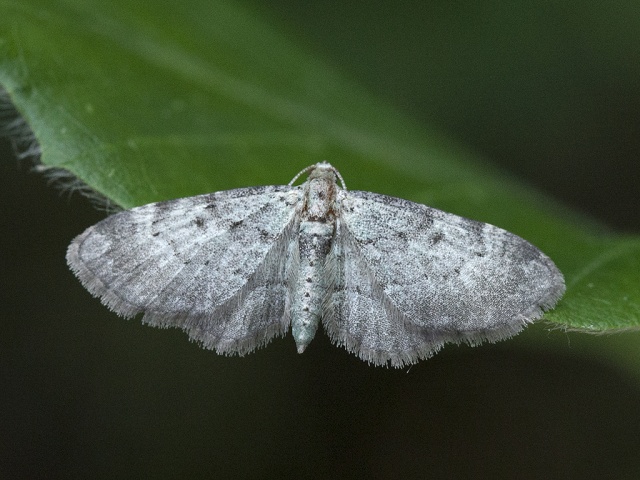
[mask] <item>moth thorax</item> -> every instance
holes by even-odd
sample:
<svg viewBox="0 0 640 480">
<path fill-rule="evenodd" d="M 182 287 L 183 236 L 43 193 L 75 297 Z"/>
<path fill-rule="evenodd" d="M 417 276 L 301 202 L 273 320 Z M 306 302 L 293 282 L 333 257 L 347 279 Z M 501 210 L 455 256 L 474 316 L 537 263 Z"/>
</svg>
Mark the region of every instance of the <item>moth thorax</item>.
<svg viewBox="0 0 640 480">
<path fill-rule="evenodd" d="M 320 178 L 310 179 L 307 183 L 305 191 L 305 209 L 304 213 L 307 219 L 313 221 L 330 221 L 333 217 L 333 207 L 335 203 L 337 191 L 335 180 L 335 175 L 331 174 Z"/>
</svg>

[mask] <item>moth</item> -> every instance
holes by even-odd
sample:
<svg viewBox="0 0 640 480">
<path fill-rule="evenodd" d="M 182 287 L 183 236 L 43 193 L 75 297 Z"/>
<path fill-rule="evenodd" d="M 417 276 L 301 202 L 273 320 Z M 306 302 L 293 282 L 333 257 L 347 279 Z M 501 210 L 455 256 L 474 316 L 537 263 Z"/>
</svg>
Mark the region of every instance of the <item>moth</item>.
<svg viewBox="0 0 640 480">
<path fill-rule="evenodd" d="M 324 161 L 302 170 L 288 185 L 248 187 L 149 204 L 118 213 L 94 225 L 73 240 L 67 251 L 67 263 L 86 289 L 117 314 L 129 318 L 143 313 L 142 322 L 159 327 L 180 327 L 204 347 L 222 354 L 246 354 L 291 330 L 299 354 L 307 348 L 321 323 L 333 342 L 371 364 L 401 367 L 432 356 L 447 342 L 475 345 L 511 337 L 555 305 L 565 290 L 563 275 L 549 258 L 526 240 L 492 225 L 467 219 L 410 201 L 369 192 L 348 190 L 338 170 Z M 299 186 L 293 184 L 306 172 L 309 178 Z"/>
</svg>

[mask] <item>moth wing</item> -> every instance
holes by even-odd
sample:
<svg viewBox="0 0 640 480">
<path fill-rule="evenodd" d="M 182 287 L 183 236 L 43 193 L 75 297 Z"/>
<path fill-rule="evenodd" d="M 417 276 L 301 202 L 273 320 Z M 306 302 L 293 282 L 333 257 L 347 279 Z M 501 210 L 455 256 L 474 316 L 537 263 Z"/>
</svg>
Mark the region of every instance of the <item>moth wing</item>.
<svg viewBox="0 0 640 480">
<path fill-rule="evenodd" d="M 299 187 L 268 186 L 232 190 L 150 204 L 115 214 L 93 226 L 73 240 L 68 249 L 67 262 L 84 286 L 108 307 L 122 316 L 129 317 L 144 312 L 143 322 L 160 327 L 180 327 L 205 347 L 215 349 L 220 353 L 246 353 L 264 344 L 275 335 L 285 333 L 288 327 L 289 273 L 294 266 L 288 253 L 297 246 L 296 210 L 300 194 Z"/>
<path fill-rule="evenodd" d="M 358 275 L 371 277 L 371 302 L 376 294 L 382 297 L 377 303 L 383 306 L 389 323 L 401 323 L 413 339 L 401 346 L 412 361 L 430 356 L 445 342 L 466 342 L 474 346 L 486 340 L 496 341 L 513 335 L 542 315 L 543 311 L 553 307 L 565 290 L 563 276 L 550 259 L 527 241 L 498 227 L 464 218 L 409 201 L 368 192 L 350 191 L 344 193 L 339 211 L 346 247 L 357 261 Z M 370 334 L 378 337 L 378 341 L 369 340 L 370 345 L 382 345 L 377 357 L 393 359 L 399 346 L 389 342 L 384 331 L 374 328 Z M 342 343 L 360 340 L 348 340 L 350 334 L 365 318 L 352 314 L 337 316 L 343 337 Z"/>
<path fill-rule="evenodd" d="M 384 292 L 382 284 L 376 279 L 374 270 L 369 266 L 365 257 L 361 255 L 359 245 L 343 221 L 338 220 L 334 239 L 325 270 L 328 281 L 328 291 L 324 309 L 323 324 L 326 332 L 334 343 L 345 348 L 362 359 L 376 365 L 389 363 L 396 368 L 428 358 L 437 352 L 444 345 L 444 339 L 434 330 L 416 328 Z"/>
</svg>

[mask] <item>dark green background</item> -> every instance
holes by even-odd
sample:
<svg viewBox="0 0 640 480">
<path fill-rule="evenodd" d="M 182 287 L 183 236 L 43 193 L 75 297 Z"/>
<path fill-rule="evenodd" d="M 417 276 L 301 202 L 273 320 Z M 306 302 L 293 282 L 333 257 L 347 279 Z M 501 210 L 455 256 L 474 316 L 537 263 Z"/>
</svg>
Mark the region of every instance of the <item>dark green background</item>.
<svg viewBox="0 0 640 480">
<path fill-rule="evenodd" d="M 434 125 L 489 161 L 527 179 L 538 188 L 564 200 L 578 211 L 588 212 L 625 231 L 640 230 L 639 204 L 640 144 L 640 3 L 625 1 L 599 2 L 580 0 L 508 1 L 350 2 L 330 1 L 304 3 L 279 0 L 262 7 L 263 13 L 285 23 L 284 28 L 377 94 L 426 124 Z"/>
<path fill-rule="evenodd" d="M 218 357 L 189 343 L 181 332 L 156 330 L 116 318 L 86 293 L 65 266 L 63 254 L 70 239 L 103 216 L 77 196 L 62 195 L 8 154 L 0 156 L 0 189 L 2 330 L 0 334 L 0 473 L 2 478 L 90 478 L 154 477 L 173 478 L 363 478 L 637 478 L 640 473 L 640 380 L 588 353 L 584 345 L 619 342 L 621 337 L 598 337 L 551 331 L 538 324 L 512 341 L 480 348 L 450 347 L 431 360 L 401 371 L 372 368 L 318 336 L 304 355 L 298 356 L 291 337 L 274 341 L 269 347 L 242 359 Z M 468 149 L 607 224 L 628 231 L 638 231 L 638 154 L 640 150 L 640 14 L 632 3 L 562 2 L 375 2 L 320 2 L 308 4 L 281 1 L 254 5 L 291 38 L 332 63 L 368 89 L 424 123 L 437 126 Z"/>
</svg>

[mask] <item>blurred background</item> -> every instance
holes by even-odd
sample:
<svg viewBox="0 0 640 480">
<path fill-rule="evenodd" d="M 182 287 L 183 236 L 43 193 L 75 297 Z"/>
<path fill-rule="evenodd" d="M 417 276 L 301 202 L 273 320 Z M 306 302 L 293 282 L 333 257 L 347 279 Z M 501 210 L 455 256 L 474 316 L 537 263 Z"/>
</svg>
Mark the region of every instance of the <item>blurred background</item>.
<svg viewBox="0 0 640 480">
<path fill-rule="evenodd" d="M 298 3 L 285 0 L 274 0 L 268 7 L 257 1 L 245 3 L 261 8 L 263 16 L 274 19 L 293 39 L 309 47 L 376 94 L 426 124 L 436 127 L 473 151 L 577 209 L 589 213 L 618 229 L 637 232 L 640 228 L 639 202 L 640 150 L 640 3 L 627 1 L 599 2 L 584 0 L 478 1 L 341 2 L 337 0 Z"/>
<path fill-rule="evenodd" d="M 640 343 L 639 333 L 600 337 L 554 331 L 536 324 L 514 340 L 476 348 L 450 346 L 434 358 L 405 370 L 373 368 L 329 343 L 320 333 L 304 355 L 297 355 L 290 336 L 244 358 L 224 358 L 198 348 L 181 332 L 157 330 L 116 318 L 85 292 L 64 264 L 64 252 L 72 237 L 105 216 L 78 195 L 61 194 L 16 159 L 5 140 L 0 151 L 0 225 L 1 330 L 0 343 L 0 477 L 5 478 L 154 478 L 578 478 L 640 478 L 640 381 L 638 355 L 629 355 L 627 367 L 599 355 L 604 348 L 634 350 Z M 243 0 L 245 7 L 255 10 L 287 36 L 421 123 L 434 126 L 464 147 L 568 205 L 621 232 L 639 232 L 640 74 L 640 5 L 636 2 L 541 1 L 309 2 Z"/>
</svg>

